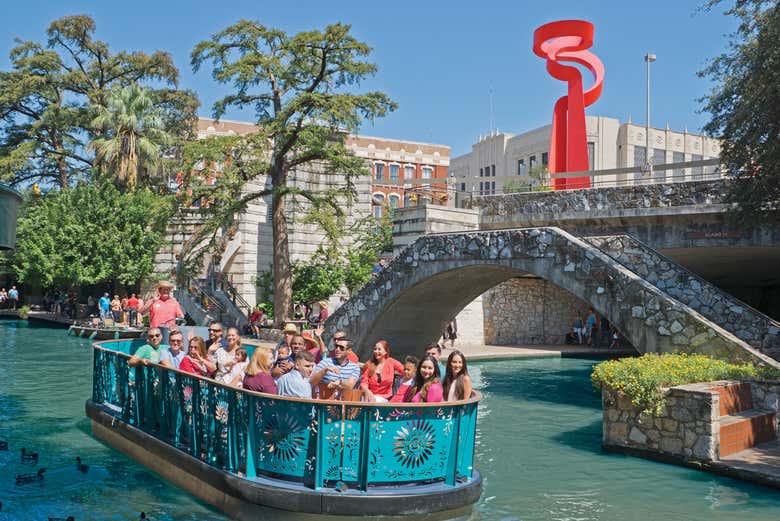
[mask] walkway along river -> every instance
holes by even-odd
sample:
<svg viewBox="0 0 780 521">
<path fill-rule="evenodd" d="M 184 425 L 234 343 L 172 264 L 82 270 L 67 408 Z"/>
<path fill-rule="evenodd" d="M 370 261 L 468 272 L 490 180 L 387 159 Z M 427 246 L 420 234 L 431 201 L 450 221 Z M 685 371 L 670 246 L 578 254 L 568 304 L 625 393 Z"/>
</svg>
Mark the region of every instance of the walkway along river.
<svg viewBox="0 0 780 521">
<path fill-rule="evenodd" d="M 546 358 L 470 364 L 469 368 L 484 397 L 479 410 L 475 467 L 484 474 L 484 493 L 470 515 L 473 520 L 733 520 L 776 520 L 780 511 L 780 496 L 776 491 L 679 467 L 601 452 L 601 416 L 599 396 L 591 390 L 588 378 L 593 361 Z M 0 439 L 9 441 L 9 452 L 0 452 L 0 520 L 41 520 L 72 515 L 78 520 L 135 520 L 143 510 L 154 520 L 226 520 L 226 517 L 90 436 L 88 420 L 84 416 L 84 400 L 92 394 L 92 343 L 66 336 L 62 330 L 30 329 L 24 321 L 2 320 L 0 330 Z M 35 471 L 35 465 L 20 463 L 19 450 L 22 446 L 40 453 L 39 466 L 48 468 L 44 482 L 15 486 L 13 475 Z M 90 469 L 84 474 L 76 468 L 75 457 L 80 455 Z"/>
</svg>

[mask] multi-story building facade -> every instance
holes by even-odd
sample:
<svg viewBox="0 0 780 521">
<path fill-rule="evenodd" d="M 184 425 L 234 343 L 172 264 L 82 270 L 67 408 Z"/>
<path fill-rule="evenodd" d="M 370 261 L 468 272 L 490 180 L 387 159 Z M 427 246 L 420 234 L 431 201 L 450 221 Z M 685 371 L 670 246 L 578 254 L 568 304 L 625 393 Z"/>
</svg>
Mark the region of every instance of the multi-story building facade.
<svg viewBox="0 0 780 521">
<path fill-rule="evenodd" d="M 455 188 L 459 193 L 474 194 L 490 194 L 500 192 L 509 184 L 521 190 L 545 182 L 543 167 L 547 166 L 551 132 L 551 125 L 520 134 L 495 133 L 480 138 L 469 153 L 453 158 L 450 163 L 450 177 L 454 179 Z M 645 127 L 628 122 L 621 124 L 616 118 L 586 116 L 587 143 L 591 172 L 645 166 L 648 144 L 652 151 L 650 155 L 653 165 L 678 163 L 719 157 L 720 145 L 717 140 L 702 135 L 657 128 L 651 128 L 647 137 Z M 687 176 L 693 177 L 704 172 L 705 167 L 689 167 L 669 170 L 658 170 L 653 173 L 656 178 L 679 178 Z M 605 177 L 605 181 L 631 182 L 636 173 L 616 173 Z"/>
<path fill-rule="evenodd" d="M 448 199 L 446 178 L 449 166 L 449 147 L 425 143 L 352 135 L 348 135 L 346 147 L 357 156 L 366 160 L 371 175 L 354 179 L 357 195 L 344 210 L 348 226 L 369 215 L 380 217 L 392 209 L 424 202 L 445 205 Z M 254 200 L 238 218 L 235 227 L 225 231 L 224 249 L 220 255 L 211 260 L 212 270 L 229 275 L 234 287 L 250 305 L 254 305 L 258 298 L 257 278 L 272 267 L 273 257 L 271 203 L 268 196 Z M 304 198 L 297 198 L 294 202 L 288 201 L 287 208 L 289 250 L 292 261 L 307 260 L 325 239 L 325 235 L 316 225 L 302 222 L 310 203 Z M 171 246 L 161 251 L 157 258 L 160 271 L 168 273 L 174 270 L 182 250 L 198 225 L 198 218 L 193 215 L 170 229 Z M 324 193 L 343 184 L 345 178 L 336 174 L 323 174 L 320 167 L 315 165 L 291 172 L 288 182 L 314 192 Z M 244 135 L 258 132 L 259 126 L 248 122 L 199 118 L 197 124 L 197 137 L 203 139 L 213 136 Z M 259 175 L 244 187 L 246 193 L 262 191 L 271 180 Z M 216 164 L 204 169 L 204 184 L 214 183 L 222 167 Z M 348 245 L 352 238 L 346 237 L 342 240 Z"/>
<path fill-rule="evenodd" d="M 443 145 L 365 136 L 349 135 L 346 145 L 356 156 L 366 159 L 370 171 L 371 181 L 373 211 L 374 217 L 381 217 L 386 211 L 420 203 L 438 204 L 443 205 L 448 203 L 447 177 L 450 164 L 450 148 Z M 439 180 L 439 182 L 428 182 L 428 180 Z"/>
</svg>

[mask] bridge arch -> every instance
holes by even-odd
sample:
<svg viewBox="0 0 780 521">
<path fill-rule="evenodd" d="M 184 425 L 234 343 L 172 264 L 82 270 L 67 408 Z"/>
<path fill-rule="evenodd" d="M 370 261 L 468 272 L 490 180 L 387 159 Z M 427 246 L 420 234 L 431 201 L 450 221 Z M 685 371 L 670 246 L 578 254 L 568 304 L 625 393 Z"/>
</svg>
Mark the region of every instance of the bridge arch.
<svg viewBox="0 0 780 521">
<path fill-rule="evenodd" d="M 466 304 L 491 287 L 516 276 L 530 274 L 549 281 L 577 297 L 608 318 L 640 352 L 665 352 L 680 351 L 704 353 L 731 360 L 749 360 L 776 365 L 774 361 L 735 336 L 669 296 L 618 263 L 591 245 L 557 227 L 513 229 L 423 236 L 407 247 L 381 272 L 329 318 L 325 325 L 325 336 L 329 339 L 336 330 L 344 330 L 354 341 L 360 357 L 366 358 L 374 341 L 384 339 L 389 340 L 395 355 L 419 353 L 424 345 L 438 339 L 444 323 L 459 312 Z"/>
</svg>

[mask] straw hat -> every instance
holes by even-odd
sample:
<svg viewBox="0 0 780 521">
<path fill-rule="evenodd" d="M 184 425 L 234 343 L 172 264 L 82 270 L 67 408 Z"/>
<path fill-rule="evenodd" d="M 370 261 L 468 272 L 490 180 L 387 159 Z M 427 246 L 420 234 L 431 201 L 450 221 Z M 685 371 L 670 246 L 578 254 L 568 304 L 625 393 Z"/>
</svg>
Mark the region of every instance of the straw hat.
<svg viewBox="0 0 780 521">
<path fill-rule="evenodd" d="M 299 334 L 298 333 L 298 329 L 296 325 L 292 323 L 287 323 L 283 329 L 283 333 Z"/>
<path fill-rule="evenodd" d="M 318 303 L 321 308 L 327 308 L 328 306 L 328 301 L 324 300 L 322 300 L 318 302 Z"/>
<path fill-rule="evenodd" d="M 161 280 L 156 284 L 156 289 L 165 288 L 173 289 L 174 285 L 170 282 L 166 280 Z"/>
<path fill-rule="evenodd" d="M 319 346 L 319 342 L 313 338 L 311 334 L 307 332 L 305 332 L 301 335 L 304 340 L 306 344 L 307 349 L 318 348 Z"/>
</svg>

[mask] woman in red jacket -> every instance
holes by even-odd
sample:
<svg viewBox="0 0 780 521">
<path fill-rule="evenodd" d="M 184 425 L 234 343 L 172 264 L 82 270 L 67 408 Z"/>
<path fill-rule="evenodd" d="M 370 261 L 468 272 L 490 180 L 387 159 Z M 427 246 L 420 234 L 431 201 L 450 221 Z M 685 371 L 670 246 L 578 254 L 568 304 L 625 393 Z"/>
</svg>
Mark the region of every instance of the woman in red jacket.
<svg viewBox="0 0 780 521">
<path fill-rule="evenodd" d="M 391 397 L 393 393 L 393 386 L 395 374 L 402 375 L 404 369 L 402 364 L 390 356 L 390 348 L 386 340 L 380 340 L 375 344 L 373 352 L 373 357 L 366 365 L 361 380 L 360 389 L 362 390 L 365 401 L 382 402 L 387 402 Z"/>
</svg>

